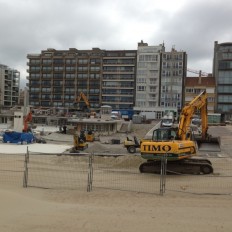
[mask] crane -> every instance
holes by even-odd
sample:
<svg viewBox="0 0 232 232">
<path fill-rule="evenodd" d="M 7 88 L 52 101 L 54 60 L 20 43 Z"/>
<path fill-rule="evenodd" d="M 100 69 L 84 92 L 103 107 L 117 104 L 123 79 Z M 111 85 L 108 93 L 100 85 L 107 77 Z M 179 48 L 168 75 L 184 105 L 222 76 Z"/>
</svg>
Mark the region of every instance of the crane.
<svg viewBox="0 0 232 232">
<path fill-rule="evenodd" d="M 204 76 L 207 77 L 209 74 L 205 72 L 201 72 L 203 71 L 201 70 L 187 69 L 188 72 L 194 73 L 199 75 L 199 77 L 200 77 Z"/>
</svg>

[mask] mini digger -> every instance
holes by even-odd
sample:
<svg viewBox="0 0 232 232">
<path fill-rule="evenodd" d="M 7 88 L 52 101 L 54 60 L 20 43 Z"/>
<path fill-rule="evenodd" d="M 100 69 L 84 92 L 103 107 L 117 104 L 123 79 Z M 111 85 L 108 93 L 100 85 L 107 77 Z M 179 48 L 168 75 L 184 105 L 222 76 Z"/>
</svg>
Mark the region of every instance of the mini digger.
<svg viewBox="0 0 232 232">
<path fill-rule="evenodd" d="M 86 137 L 84 131 L 81 131 L 79 136 L 76 132 L 73 136 L 74 144 L 73 151 L 72 149 L 73 153 L 75 151 L 82 150 L 82 151 L 86 149 L 87 147 L 88 149 L 88 143 L 86 143 Z"/>
<path fill-rule="evenodd" d="M 139 169 L 141 173 L 160 173 L 161 167 L 161 160 L 165 155 L 167 159 L 167 173 L 174 174 L 208 174 L 213 173 L 213 167 L 211 161 L 207 159 L 192 157 L 197 155 L 197 151 L 220 151 L 220 137 L 213 137 L 208 134 L 207 103 L 207 96 L 206 91 L 203 91 L 182 109 L 180 117 L 178 128 L 159 128 L 153 131 L 152 141 L 142 141 L 140 147 L 142 157 L 148 161 L 141 164 Z M 200 111 L 201 115 L 201 135 L 196 138 L 192 132 L 190 125 L 192 116 L 196 111 Z"/>
</svg>

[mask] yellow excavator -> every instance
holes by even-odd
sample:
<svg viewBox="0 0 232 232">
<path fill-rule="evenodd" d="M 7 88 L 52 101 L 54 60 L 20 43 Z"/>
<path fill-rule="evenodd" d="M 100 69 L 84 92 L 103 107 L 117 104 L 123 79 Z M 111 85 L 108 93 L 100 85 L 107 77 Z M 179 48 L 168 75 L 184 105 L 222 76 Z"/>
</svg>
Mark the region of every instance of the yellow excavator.
<svg viewBox="0 0 232 232">
<path fill-rule="evenodd" d="M 89 117 L 96 117 L 96 112 L 95 112 L 91 110 L 90 109 L 90 104 L 88 99 L 84 93 L 82 91 L 79 96 L 76 99 L 75 104 L 77 105 L 77 109 L 83 111 L 83 112 L 87 112 Z M 80 101 L 83 100 L 85 104 L 86 105 L 81 108 L 80 107 Z"/>
<path fill-rule="evenodd" d="M 160 173 L 161 167 L 161 160 L 165 155 L 167 158 L 167 172 L 171 174 L 208 174 L 213 173 L 212 163 L 207 159 L 192 157 L 197 155 L 197 150 L 212 151 L 220 151 L 220 137 L 213 137 L 208 134 L 207 105 L 207 96 L 206 91 L 203 91 L 189 103 L 183 107 L 180 116 L 179 124 L 177 128 L 170 128 L 162 127 L 153 131 L 152 141 L 143 141 L 140 146 L 142 159 L 143 158 L 148 161 L 140 165 L 140 172 L 145 173 Z M 198 111 L 200 111 L 201 117 L 201 135 L 196 138 L 195 137 L 191 130 L 191 122 L 192 116 Z"/>
</svg>

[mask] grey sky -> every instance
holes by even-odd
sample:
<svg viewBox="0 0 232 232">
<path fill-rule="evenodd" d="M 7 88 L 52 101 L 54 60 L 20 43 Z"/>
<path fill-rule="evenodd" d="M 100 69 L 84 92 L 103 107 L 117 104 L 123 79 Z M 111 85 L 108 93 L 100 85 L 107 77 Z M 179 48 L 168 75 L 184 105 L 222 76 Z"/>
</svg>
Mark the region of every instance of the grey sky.
<svg viewBox="0 0 232 232">
<path fill-rule="evenodd" d="M 223 42 L 232 42 L 232 1 L 230 0 L 157 0 L 145 0 L 141 1 L 135 0 L 0 0 L 0 26 L 1 30 L 0 41 L 0 63 L 16 69 L 21 72 L 22 85 L 25 85 L 27 73 L 27 54 L 32 53 L 40 53 L 40 51 L 48 48 L 63 49 L 75 48 L 80 49 L 90 49 L 94 47 L 98 47 L 102 49 L 137 49 L 137 43 L 142 40 L 150 45 L 160 45 L 163 41 L 168 52 L 173 45 L 178 50 L 186 51 L 188 55 L 188 68 L 199 70 L 206 72 L 212 72 L 214 41 Z"/>
</svg>

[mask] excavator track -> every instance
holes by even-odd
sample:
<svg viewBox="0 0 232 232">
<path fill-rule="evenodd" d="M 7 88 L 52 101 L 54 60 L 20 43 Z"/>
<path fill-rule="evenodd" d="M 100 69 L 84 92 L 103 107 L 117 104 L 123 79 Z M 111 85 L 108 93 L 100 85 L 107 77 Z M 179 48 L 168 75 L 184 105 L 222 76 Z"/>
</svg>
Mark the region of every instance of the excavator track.
<svg viewBox="0 0 232 232">
<path fill-rule="evenodd" d="M 182 174 L 190 174 L 194 175 L 205 174 L 209 174 L 213 173 L 213 169 L 212 165 L 210 161 L 206 159 L 195 159 L 190 158 L 190 159 L 179 160 L 175 161 L 167 161 L 167 164 L 166 173 L 170 175 L 171 174 L 175 175 Z M 148 160 L 147 162 L 141 164 L 139 168 L 140 172 L 143 173 L 151 173 L 160 174 L 161 170 L 161 161 Z"/>
</svg>

